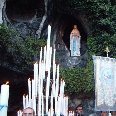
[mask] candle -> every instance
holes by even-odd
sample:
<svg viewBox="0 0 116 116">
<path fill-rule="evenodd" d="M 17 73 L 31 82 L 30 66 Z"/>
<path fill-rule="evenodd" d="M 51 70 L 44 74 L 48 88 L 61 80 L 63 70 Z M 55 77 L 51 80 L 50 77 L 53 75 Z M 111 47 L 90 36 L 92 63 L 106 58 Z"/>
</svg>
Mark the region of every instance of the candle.
<svg viewBox="0 0 116 116">
<path fill-rule="evenodd" d="M 47 46 L 47 50 L 50 46 L 50 39 L 51 31 L 51 27 L 52 26 L 48 25 L 48 33 Z"/>
<path fill-rule="evenodd" d="M 51 111 L 51 116 L 53 116 L 53 92 L 51 90 L 51 109 L 50 107 Z"/>
<path fill-rule="evenodd" d="M 49 58 L 50 54 L 50 50 L 51 52 L 50 47 L 50 40 L 51 30 L 51 26 L 49 24 L 48 29 L 48 34 L 47 45 L 46 58 L 46 71 L 50 70 L 49 69 L 49 60 L 50 56 Z"/>
<path fill-rule="evenodd" d="M 46 113 L 48 113 L 48 102 L 49 94 L 50 82 L 50 70 L 48 70 L 48 75 L 46 85 Z"/>
<path fill-rule="evenodd" d="M 40 57 L 40 63 L 42 60 L 42 48 L 41 46 Z"/>
<path fill-rule="evenodd" d="M 20 109 L 17 113 L 17 116 L 22 116 L 22 111 Z"/>
<path fill-rule="evenodd" d="M 66 113 L 64 114 L 68 115 L 68 97 L 65 97 L 65 109 Z"/>
<path fill-rule="evenodd" d="M 35 85 L 34 83 L 35 89 L 35 94 L 37 97 L 37 88 L 38 76 L 38 64 L 37 61 L 34 65 L 34 75 Z"/>
<path fill-rule="evenodd" d="M 44 116 L 44 97 L 42 92 L 42 116 Z"/>
<path fill-rule="evenodd" d="M 1 103 L 0 101 L 1 105 L 5 105 L 8 106 L 9 93 L 9 85 L 5 84 L 1 85 Z"/>
<path fill-rule="evenodd" d="M 29 102 L 31 102 L 31 82 L 29 77 L 28 82 L 28 88 L 29 98 Z"/>
<path fill-rule="evenodd" d="M 49 59 L 48 64 L 50 70 L 51 67 L 51 63 L 52 51 L 52 47 L 50 47 L 49 55 Z"/>
<path fill-rule="evenodd" d="M 26 95 L 26 107 L 28 107 L 29 106 L 29 102 L 28 95 Z"/>
<path fill-rule="evenodd" d="M 32 107 L 36 112 L 37 115 L 40 116 L 38 115 L 44 116 L 44 110 L 47 116 L 53 116 L 54 112 L 54 108 L 55 110 L 55 114 L 58 116 L 60 116 L 60 113 L 64 114 L 66 116 L 68 115 L 68 100 L 65 96 L 64 98 L 64 89 L 65 83 L 63 79 L 59 87 L 59 65 L 56 65 L 55 61 L 55 57 L 56 49 L 52 49 L 52 47 L 50 47 L 50 39 L 51 31 L 51 27 L 49 24 L 48 29 L 48 35 L 47 44 L 44 48 L 43 50 L 41 47 L 39 63 L 40 64 L 36 63 L 34 65 L 34 78 L 31 83 L 29 78 L 29 81 L 28 79 L 29 100 L 29 102 L 31 97 L 32 99 L 31 98 L 32 103 Z M 28 106 L 28 95 L 25 99 L 25 96 L 23 96 L 23 105 L 25 108 L 27 104 Z M 50 71 L 51 71 L 51 65 L 53 69 L 53 77 L 51 78 Z M 49 103 L 51 104 L 50 107 L 51 106 L 49 110 Z M 54 83 L 51 84 L 51 80 L 52 78 L 52 82 Z M 53 56 L 52 54 L 52 50 L 54 50 L 53 52 Z M 45 101 L 44 98 L 44 94 L 45 96 Z M 51 93 L 51 94 L 48 93 L 52 92 Z M 51 85 L 52 85 L 52 89 L 51 86 Z M 55 105 L 54 103 L 55 100 Z M 43 52 L 45 53 L 42 53 Z M 44 83 L 45 82 L 47 83 Z M 47 85 L 44 85 L 45 84 Z M 37 100 L 39 101 L 36 101 Z"/>
<path fill-rule="evenodd" d="M 1 85 L 1 94 L 0 105 L 3 106 L 3 107 L 0 112 L 0 116 L 7 116 L 8 100 L 9 100 L 9 85 L 6 84 L 8 83 Z"/>
<path fill-rule="evenodd" d="M 36 80 L 32 79 L 32 99 L 33 97 L 34 95 L 35 97 L 35 81 Z"/>
<path fill-rule="evenodd" d="M 32 101 L 32 108 L 33 108 L 35 112 L 35 116 L 37 114 L 36 109 L 36 98 L 37 97 L 33 96 Z"/>
<path fill-rule="evenodd" d="M 46 45 L 44 48 L 44 64 L 46 61 Z"/>
<path fill-rule="evenodd" d="M 26 102 L 25 95 L 23 95 L 23 109 L 27 108 L 26 107 Z"/>
</svg>

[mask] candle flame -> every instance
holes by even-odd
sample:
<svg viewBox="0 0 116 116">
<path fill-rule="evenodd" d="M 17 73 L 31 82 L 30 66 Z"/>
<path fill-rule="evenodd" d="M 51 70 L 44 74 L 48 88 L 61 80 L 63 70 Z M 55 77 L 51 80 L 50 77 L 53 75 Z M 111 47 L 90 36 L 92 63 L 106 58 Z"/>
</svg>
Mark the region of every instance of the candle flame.
<svg viewBox="0 0 116 116">
<path fill-rule="evenodd" d="M 6 84 L 7 86 L 9 83 L 9 81 L 7 81 Z"/>
</svg>

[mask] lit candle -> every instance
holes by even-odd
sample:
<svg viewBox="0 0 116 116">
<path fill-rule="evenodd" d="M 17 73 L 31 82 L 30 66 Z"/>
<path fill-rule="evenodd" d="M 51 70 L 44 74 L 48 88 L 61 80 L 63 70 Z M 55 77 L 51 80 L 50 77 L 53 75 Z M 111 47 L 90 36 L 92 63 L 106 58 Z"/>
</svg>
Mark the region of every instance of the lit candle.
<svg viewBox="0 0 116 116">
<path fill-rule="evenodd" d="M 3 107 L 0 112 L 0 116 L 7 116 L 8 100 L 9 100 L 9 87 L 8 83 L 1 85 L 1 94 L 0 105 L 3 106 Z"/>
<path fill-rule="evenodd" d="M 0 101 L 1 105 L 5 105 L 8 106 L 9 93 L 9 86 L 6 82 L 6 84 L 1 85 L 1 103 Z"/>
</svg>

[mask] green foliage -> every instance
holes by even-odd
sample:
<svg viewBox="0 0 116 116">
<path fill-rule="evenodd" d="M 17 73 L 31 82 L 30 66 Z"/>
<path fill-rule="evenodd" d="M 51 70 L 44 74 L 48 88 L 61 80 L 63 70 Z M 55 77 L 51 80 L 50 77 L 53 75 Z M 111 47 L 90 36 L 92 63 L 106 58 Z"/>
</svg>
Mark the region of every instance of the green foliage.
<svg viewBox="0 0 116 116">
<path fill-rule="evenodd" d="M 115 24 L 116 16 L 116 5 L 112 4 L 113 3 L 108 0 L 77 0 L 70 0 L 66 1 L 64 0 L 63 2 L 65 5 L 71 9 L 79 11 L 83 13 L 83 12 L 87 15 L 88 19 L 92 24 L 92 30 L 93 28 L 91 35 L 87 38 L 88 52 L 88 63 L 86 67 L 84 68 L 65 69 L 62 69 L 61 72 L 61 76 L 65 79 L 66 83 L 66 91 L 70 93 L 70 94 L 74 93 L 78 93 L 77 94 L 82 92 L 85 93 L 89 93 L 90 91 L 94 91 L 94 85 L 93 64 L 92 55 L 97 55 L 106 56 L 106 54 L 105 50 L 108 45 L 110 51 L 109 56 L 112 57 L 116 58 L 116 33 L 115 35 L 116 29 L 116 22 Z"/>
<path fill-rule="evenodd" d="M 1 49 L 0 54 L 2 56 L 0 60 L 2 64 L 3 62 L 4 64 L 4 62 L 8 64 L 11 68 L 13 67 L 18 68 L 18 70 L 22 71 L 28 69 L 28 68 L 31 63 L 32 66 L 33 61 L 39 57 L 39 54 L 40 48 L 46 45 L 46 43 L 45 39 L 40 39 L 34 38 L 30 36 L 26 37 L 27 38 L 22 38 L 19 34 L 18 32 L 17 32 L 13 29 L 7 27 L 3 25 L 0 25 L 0 45 Z"/>
<path fill-rule="evenodd" d="M 67 70 L 67 68 L 63 68 L 60 70 L 60 74 L 63 79 L 64 79 L 66 83 L 66 87 L 65 90 L 68 94 L 72 94 L 85 93 L 89 93 L 93 91 L 94 91 L 94 85 L 93 70 L 93 66 L 92 62 L 88 62 L 87 66 L 84 68 L 76 68 L 72 69 L 68 68 Z"/>
<path fill-rule="evenodd" d="M 110 54 L 109 52 L 110 57 L 112 57 L 116 58 L 116 22 L 115 24 L 116 18 L 116 5 L 114 4 L 114 0 L 64 0 L 56 0 L 58 4 L 59 1 L 61 5 L 57 5 L 58 9 L 63 9 L 59 7 L 62 7 L 62 5 L 65 10 L 64 6 L 68 9 L 73 10 L 77 10 L 81 15 L 81 13 L 85 13 L 88 19 L 92 24 L 92 31 L 91 35 L 87 38 L 88 50 L 88 62 L 86 67 L 84 68 L 79 68 L 69 69 L 62 68 L 60 71 L 60 75 L 65 79 L 66 85 L 66 89 L 65 89 L 68 94 L 78 93 L 82 92 L 84 93 L 88 93 L 92 91 L 94 91 L 94 83 L 93 66 L 92 55 L 97 55 L 106 56 L 105 48 L 108 46 L 110 50 Z M 0 53 L 2 53 L 1 61 L 5 60 L 9 60 L 7 59 L 10 55 L 10 61 L 13 60 L 12 62 L 16 63 L 16 65 L 21 67 L 25 64 L 29 64 L 32 63 L 34 57 L 39 57 L 40 46 L 44 46 L 45 44 L 45 40 L 43 39 L 37 39 L 32 37 L 22 38 L 21 38 L 19 34 L 12 29 L 10 29 L 2 25 L 0 27 L 0 45 L 1 49 Z"/>
</svg>

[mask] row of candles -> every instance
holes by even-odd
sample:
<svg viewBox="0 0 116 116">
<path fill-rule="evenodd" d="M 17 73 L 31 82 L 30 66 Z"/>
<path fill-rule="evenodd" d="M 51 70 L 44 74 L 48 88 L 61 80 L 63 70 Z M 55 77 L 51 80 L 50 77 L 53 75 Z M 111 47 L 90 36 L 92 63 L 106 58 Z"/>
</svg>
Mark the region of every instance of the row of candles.
<svg viewBox="0 0 116 116">
<path fill-rule="evenodd" d="M 36 114 L 36 115 L 40 116 L 38 115 L 44 116 L 45 114 L 49 116 L 53 116 L 53 114 L 56 114 L 56 116 L 60 116 L 60 114 L 67 116 L 68 114 L 68 97 L 64 95 L 64 90 L 65 84 L 64 80 L 60 80 L 59 75 L 59 64 L 56 64 L 55 59 L 55 55 L 56 51 L 55 47 L 53 50 L 50 46 L 50 39 L 51 31 L 51 27 L 49 24 L 48 29 L 48 33 L 47 46 L 44 47 L 44 49 L 42 48 L 41 47 L 40 54 L 39 62 L 34 63 L 34 79 L 30 80 L 29 78 L 28 81 L 28 95 L 23 95 L 23 108 L 30 107 L 31 107 L 35 110 Z M 21 111 L 18 111 L 18 116 L 20 116 L 22 115 Z M 51 74 L 51 69 L 52 71 L 52 77 Z"/>
<path fill-rule="evenodd" d="M 8 82 L 5 84 L 1 85 L 1 89 L 0 98 L 0 116 L 7 116 L 8 105 L 9 95 L 9 87 Z"/>
</svg>

